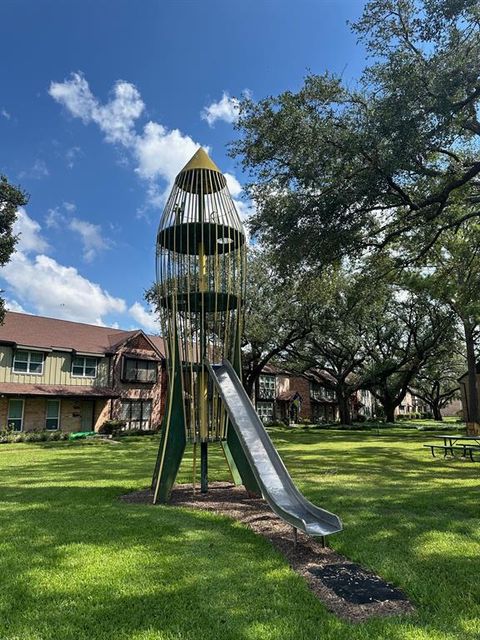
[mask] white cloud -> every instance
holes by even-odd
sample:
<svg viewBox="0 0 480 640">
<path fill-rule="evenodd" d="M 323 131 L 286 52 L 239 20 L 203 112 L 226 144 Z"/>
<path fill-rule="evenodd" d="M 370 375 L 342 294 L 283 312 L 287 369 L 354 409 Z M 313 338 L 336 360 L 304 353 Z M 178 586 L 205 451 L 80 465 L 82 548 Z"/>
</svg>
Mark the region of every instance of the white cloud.
<svg viewBox="0 0 480 640">
<path fill-rule="evenodd" d="M 71 218 L 70 215 L 76 211 L 76 204 L 69 202 L 63 202 L 62 206 L 49 209 L 45 218 L 45 223 L 47 228 L 56 229 L 68 229 L 80 235 L 83 248 L 83 257 L 86 262 L 91 262 L 100 251 L 110 248 L 111 243 L 103 237 L 101 226 L 76 217 Z M 33 223 L 40 229 L 38 223 Z M 44 249 L 40 248 L 36 250 L 41 251 Z M 62 209 L 67 213 L 65 214 L 61 211 Z"/>
<path fill-rule="evenodd" d="M 58 102 L 63 105 L 72 116 L 80 118 L 85 124 L 96 123 L 105 136 L 105 141 L 122 145 L 128 152 L 135 163 L 135 172 L 146 181 L 146 205 L 138 208 L 137 217 L 147 217 L 148 207 L 161 207 L 164 203 L 176 175 L 197 150 L 200 145 L 189 136 L 176 129 L 170 130 L 158 122 L 150 121 L 145 124 L 141 133 L 136 128 L 136 123 L 144 111 L 145 106 L 138 90 L 133 84 L 120 80 L 114 85 L 112 98 L 103 105 L 93 94 L 86 79 L 81 73 L 73 73 L 70 78 L 62 82 L 52 82 L 49 89 L 50 95 Z M 239 101 L 224 91 L 221 100 L 206 107 L 201 115 L 212 126 L 217 119 L 232 122 L 237 118 Z M 246 217 L 251 211 L 251 204 L 239 200 L 243 188 L 234 175 L 226 173 L 228 187 L 242 218 Z M 85 237 L 94 238 L 93 254 L 86 248 L 85 259 L 91 259 L 96 251 L 102 247 L 100 234 L 95 234 L 91 228 L 84 227 L 83 232 L 79 228 L 75 229 Z M 47 226 L 59 225 L 58 214 L 55 209 L 50 211 L 46 220 Z"/>
<path fill-rule="evenodd" d="M 129 309 L 130 314 L 142 328 L 146 329 L 149 333 L 160 333 L 160 325 L 151 311 L 146 310 L 139 302 L 135 302 Z"/>
<path fill-rule="evenodd" d="M 76 211 L 76 206 L 74 203 L 68 202 L 63 202 L 63 207 L 67 212 L 72 213 L 75 211 Z"/>
<path fill-rule="evenodd" d="M 9 262 L 0 271 L 0 277 L 8 284 L 7 309 L 25 312 L 24 306 L 34 309 L 37 314 L 96 324 L 104 324 L 103 316 L 109 313 L 123 313 L 128 309 L 124 299 L 112 296 L 98 284 L 90 281 L 81 275 L 76 268 L 62 265 L 43 253 L 49 250 L 49 246 L 42 236 L 40 224 L 28 216 L 25 210 L 22 206 L 18 211 L 14 232 L 20 235 L 16 251 Z M 50 209 L 46 217 L 47 226 L 69 226 L 81 235 L 87 258 L 106 246 L 100 234 L 100 227 L 76 218 L 69 220 L 58 208 Z M 74 210 L 72 203 L 64 203 L 63 208 Z"/>
<path fill-rule="evenodd" d="M 177 129 L 171 130 L 156 122 L 148 121 L 140 133 L 135 128 L 136 122 L 143 112 L 145 107 L 139 92 L 133 84 L 120 80 L 114 86 L 112 99 L 102 105 L 91 91 L 87 81 L 81 73 L 73 73 L 70 78 L 62 82 L 52 82 L 48 93 L 58 102 L 63 105 L 72 116 L 80 118 L 85 124 L 96 123 L 105 136 L 106 141 L 124 146 L 135 160 L 136 166 L 135 170 L 140 177 L 148 181 L 147 198 L 150 205 L 157 206 L 164 203 L 165 193 L 153 182 L 160 178 L 170 185 L 176 175 L 200 146 L 197 142 Z"/>
<path fill-rule="evenodd" d="M 64 105 L 70 114 L 81 119 L 86 124 L 93 122 L 97 124 L 105 135 L 107 142 L 119 143 L 129 147 L 135 139 L 134 124 L 143 111 L 145 106 L 136 87 L 130 83 L 122 81 L 117 81 L 113 89 L 113 96 L 111 100 L 102 106 L 91 91 L 87 81 L 81 73 L 73 73 L 70 79 L 61 83 L 51 82 L 49 90 L 49 94 L 58 102 Z"/>
<path fill-rule="evenodd" d="M 45 217 L 45 223 L 48 228 L 53 228 L 57 229 L 63 226 L 69 226 L 68 217 L 62 213 L 62 210 L 68 214 L 73 214 L 77 208 L 75 204 L 70 202 L 63 202 L 61 206 L 53 207 L 55 208 L 48 209 L 47 213 Z"/>
<path fill-rule="evenodd" d="M 216 121 L 221 120 L 229 123 L 233 123 L 238 119 L 239 111 L 239 99 L 229 96 L 228 92 L 224 91 L 221 99 L 217 102 L 213 102 L 202 110 L 201 114 L 201 118 L 207 121 L 210 127 L 214 125 Z"/>
<path fill-rule="evenodd" d="M 10 311 L 22 313 L 29 313 L 15 300 L 11 300 L 7 298 L 6 300 L 5 298 L 5 308 Z"/>
<path fill-rule="evenodd" d="M 124 300 L 112 296 L 98 285 L 81 276 L 75 268 L 63 266 L 48 256 L 41 254 L 32 259 L 20 251 L 13 255 L 10 262 L 0 270 L 0 275 L 5 279 L 14 295 L 23 303 L 35 309 L 37 313 L 48 316 L 103 325 L 103 315 L 113 312 L 121 313 L 126 311 L 126 305 Z"/>
<path fill-rule="evenodd" d="M 226 179 L 228 189 L 233 198 L 238 197 L 241 193 L 243 189 L 242 186 L 237 179 L 233 175 L 229 173 L 225 173 L 224 175 Z"/>
<path fill-rule="evenodd" d="M 31 176 L 38 179 L 45 177 L 49 175 L 49 171 L 44 161 L 40 159 L 37 159 L 34 164 L 31 170 Z"/>
<path fill-rule="evenodd" d="M 41 228 L 40 224 L 28 216 L 26 210 L 22 207 L 20 207 L 17 212 L 17 217 L 13 227 L 13 233 L 19 236 L 16 248 L 17 251 L 21 251 L 26 253 L 33 252 L 45 252 L 48 248 L 48 243 L 42 236 L 40 232 Z"/>
<path fill-rule="evenodd" d="M 47 166 L 45 162 L 41 159 L 36 159 L 34 163 L 30 168 L 19 173 L 19 178 L 22 179 L 26 178 L 37 179 L 41 179 L 49 175 L 49 171 Z"/>
<path fill-rule="evenodd" d="M 75 163 L 76 160 L 79 155 L 81 155 L 81 148 L 77 146 L 74 146 L 66 150 L 65 157 L 65 158 L 67 162 L 67 167 L 71 169 L 74 167 Z"/>
<path fill-rule="evenodd" d="M 158 177 L 162 178 L 168 182 L 172 182 L 176 175 L 194 154 L 200 145 L 191 138 L 184 135 L 177 129 L 169 131 L 160 124 L 151 121 L 146 124 L 142 135 L 136 137 L 134 150 L 138 163 L 137 172 L 144 178 L 150 179 Z"/>
<path fill-rule="evenodd" d="M 45 223 L 48 228 L 59 228 L 60 224 L 63 219 L 63 217 L 58 208 L 59 207 L 54 207 L 56 208 L 49 209 L 45 217 Z"/>
<path fill-rule="evenodd" d="M 108 248 L 109 244 L 105 240 L 102 235 L 102 231 L 100 226 L 78 218 L 74 218 L 69 222 L 68 226 L 72 231 L 76 232 L 80 235 L 83 246 L 83 257 L 85 261 L 90 262 L 94 259 L 98 252 Z"/>
<path fill-rule="evenodd" d="M 0 115 L 6 119 L 9 120 L 11 119 L 11 116 L 9 112 L 4 108 L 3 107 L 0 111 Z"/>
<path fill-rule="evenodd" d="M 93 119 L 93 113 L 96 107 L 96 101 L 90 90 L 87 82 L 81 73 L 72 73 L 72 79 L 61 83 L 51 82 L 49 89 L 49 94 L 57 101 L 64 105 L 73 116 L 81 118 L 83 122 L 88 123 Z"/>
<path fill-rule="evenodd" d="M 254 209 L 252 201 L 248 200 L 248 201 L 236 199 L 232 199 L 235 205 L 241 220 L 244 222 L 254 213 Z"/>
<path fill-rule="evenodd" d="M 250 216 L 251 216 L 254 210 L 252 201 L 239 199 L 243 191 L 243 187 L 236 178 L 236 177 L 228 173 L 224 173 L 227 182 L 227 186 L 240 217 L 243 222 Z"/>
</svg>

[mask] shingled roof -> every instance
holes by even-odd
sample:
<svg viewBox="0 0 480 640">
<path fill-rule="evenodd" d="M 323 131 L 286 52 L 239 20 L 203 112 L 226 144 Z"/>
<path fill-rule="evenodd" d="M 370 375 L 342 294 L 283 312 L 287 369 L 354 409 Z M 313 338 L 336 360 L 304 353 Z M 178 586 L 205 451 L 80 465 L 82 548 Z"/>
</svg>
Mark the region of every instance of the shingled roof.
<svg viewBox="0 0 480 640">
<path fill-rule="evenodd" d="M 19 346 L 57 350 L 75 351 L 83 353 L 102 354 L 114 353 L 118 348 L 130 338 L 142 331 L 138 330 L 127 331 L 118 329 L 26 314 L 8 311 L 5 316 L 4 324 L 0 326 L 0 343 L 14 344 Z M 146 335 L 162 356 L 165 352 L 164 343 L 162 337 Z"/>
<path fill-rule="evenodd" d="M 52 385 L 28 383 L 0 383 L 0 395 L 10 395 L 19 396 L 26 395 L 30 396 L 57 397 L 82 397 L 89 398 L 93 397 L 114 398 L 119 397 L 119 393 L 110 388 L 81 385 Z"/>
</svg>

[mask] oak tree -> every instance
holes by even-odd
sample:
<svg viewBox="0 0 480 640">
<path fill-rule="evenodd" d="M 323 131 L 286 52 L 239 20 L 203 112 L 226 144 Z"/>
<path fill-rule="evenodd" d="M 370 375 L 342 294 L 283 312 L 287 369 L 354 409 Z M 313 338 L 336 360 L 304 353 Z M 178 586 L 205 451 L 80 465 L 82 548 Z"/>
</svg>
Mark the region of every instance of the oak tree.
<svg viewBox="0 0 480 640">
<path fill-rule="evenodd" d="M 24 191 L 19 187 L 14 186 L 10 184 L 5 176 L 0 175 L 0 266 L 4 266 L 10 259 L 15 249 L 17 238 L 14 234 L 13 228 L 17 215 L 18 208 L 27 204 L 28 198 Z M 5 308 L 4 299 L 0 297 L 0 322 L 2 322 L 5 315 Z"/>
</svg>

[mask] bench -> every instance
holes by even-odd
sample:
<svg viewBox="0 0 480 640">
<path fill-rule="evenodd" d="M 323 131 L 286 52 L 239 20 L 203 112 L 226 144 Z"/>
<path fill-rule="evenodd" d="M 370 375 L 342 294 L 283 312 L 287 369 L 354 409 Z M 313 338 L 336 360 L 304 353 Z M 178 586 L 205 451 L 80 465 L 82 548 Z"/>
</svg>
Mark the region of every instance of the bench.
<svg viewBox="0 0 480 640">
<path fill-rule="evenodd" d="M 471 444 L 451 445 L 445 445 L 425 444 L 424 447 L 430 448 L 432 457 L 436 457 L 434 450 L 439 449 L 444 452 L 444 457 L 446 457 L 449 451 L 453 457 L 454 455 L 454 450 L 462 450 L 462 457 L 466 459 L 467 452 L 472 462 L 474 462 L 473 453 L 475 451 L 480 453 L 480 446 Z"/>
<path fill-rule="evenodd" d="M 448 451 L 449 452 L 450 452 L 452 456 L 454 455 L 453 450 L 453 446 L 438 445 L 424 444 L 423 446 L 431 449 L 431 451 L 432 457 L 436 457 L 435 454 L 434 450 L 437 449 L 444 451 L 444 457 L 446 457 Z"/>
</svg>

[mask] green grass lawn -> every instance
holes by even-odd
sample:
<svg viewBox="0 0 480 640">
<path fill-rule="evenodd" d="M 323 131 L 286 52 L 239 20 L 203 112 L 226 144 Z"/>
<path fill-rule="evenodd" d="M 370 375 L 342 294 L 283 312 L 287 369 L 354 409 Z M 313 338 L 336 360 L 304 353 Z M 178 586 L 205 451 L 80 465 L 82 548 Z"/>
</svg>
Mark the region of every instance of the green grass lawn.
<svg viewBox="0 0 480 640">
<path fill-rule="evenodd" d="M 118 501 L 119 495 L 148 485 L 158 441 L 152 438 L 127 439 L 117 445 L 86 442 L 0 445 L 0 640 L 140 640 L 163 639 L 320 640 L 480 639 L 480 550 L 479 463 L 434 459 L 420 445 L 431 440 L 431 434 L 402 429 L 364 432 L 276 429 L 271 433 L 298 487 L 314 502 L 341 515 L 346 531 L 329 539 L 335 549 L 404 589 L 418 609 L 414 616 L 371 620 L 354 626 L 332 616 L 267 541 L 226 517 L 162 506 L 130 505 Z M 218 448 L 212 451 L 210 480 L 229 479 Z M 187 458 L 179 480 L 191 481 L 191 461 Z"/>
</svg>

